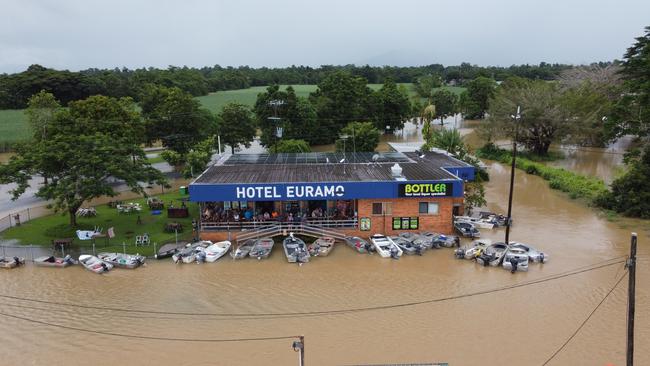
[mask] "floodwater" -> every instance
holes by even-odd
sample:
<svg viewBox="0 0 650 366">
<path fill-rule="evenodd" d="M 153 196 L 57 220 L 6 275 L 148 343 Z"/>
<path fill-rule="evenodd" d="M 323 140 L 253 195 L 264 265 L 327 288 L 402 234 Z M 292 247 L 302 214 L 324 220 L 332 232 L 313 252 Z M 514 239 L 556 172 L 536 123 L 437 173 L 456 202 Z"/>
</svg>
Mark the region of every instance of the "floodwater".
<svg viewBox="0 0 650 366">
<path fill-rule="evenodd" d="M 430 362 L 447 362 L 454 365 L 541 365 L 567 340 L 625 272 L 622 263 L 542 283 L 473 296 L 462 296 L 531 281 L 625 257 L 629 252 L 629 232 L 639 232 L 636 321 L 636 364 L 650 364 L 650 260 L 650 222 L 626 219 L 609 221 L 593 210 L 559 192 L 551 190 L 543 179 L 517 171 L 511 239 L 528 243 L 548 253 L 551 261 L 543 265 L 531 264 L 529 272 L 513 274 L 498 268 L 485 268 L 468 261 L 455 260 L 450 249 L 430 251 L 421 257 L 405 257 L 396 261 L 358 254 L 341 244 L 326 258 L 317 258 L 302 266 L 287 264 L 280 247 L 276 247 L 270 259 L 234 261 L 225 258 L 213 264 L 173 265 L 170 260 L 150 261 L 146 267 L 135 270 L 115 270 L 100 277 L 77 266 L 61 270 L 28 266 L 12 270 L 0 270 L 0 341 L 0 364 L 86 365 L 89 361 L 97 365 L 214 365 L 297 364 L 298 356 L 291 348 L 292 339 L 236 342 L 210 342 L 214 340 L 305 335 L 307 365 L 337 365 Z M 575 337 L 548 365 L 623 365 L 625 358 L 626 312 L 626 283 L 625 278 Z M 606 179 L 614 173 L 621 154 L 610 154 L 603 151 L 573 151 L 559 165 Z M 486 187 L 489 210 L 506 213 L 509 168 L 498 163 L 488 163 L 491 179 Z M 373 310 L 297 316 L 257 316 L 253 314 L 322 312 L 429 301 L 419 305 Z M 398 141 L 422 141 L 418 126 L 408 123 L 404 130 L 383 138 Z M 504 230 L 481 230 L 484 237 L 503 240 Z M 477 122 L 452 120 L 458 128 L 470 130 Z M 251 314 L 237 317 L 218 314 Z"/>
<path fill-rule="evenodd" d="M 630 231 L 639 231 L 638 269 L 637 274 L 636 363 L 650 365 L 650 287 L 648 222 L 629 220 L 610 222 L 583 205 L 549 189 L 546 181 L 517 171 L 512 239 L 532 244 L 551 255 L 548 264 L 532 265 L 529 272 L 513 274 L 499 268 L 487 268 L 453 258 L 451 249 L 431 250 L 421 257 L 405 257 L 397 261 L 357 253 L 339 244 L 328 257 L 317 258 L 302 266 L 288 264 L 278 246 L 267 261 L 224 259 L 212 264 L 175 265 L 169 260 L 154 262 L 134 271 L 116 270 L 100 277 L 77 266 L 65 269 L 38 268 L 31 265 L 16 269 L 0 271 L 0 342 L 0 358 L 3 364 L 93 365 L 215 365 L 296 365 L 299 356 L 291 349 L 291 339 L 216 343 L 209 340 L 221 339 L 305 335 L 307 365 L 333 365 L 432 362 L 448 362 L 453 365 L 541 365 L 566 341 L 624 272 L 622 263 L 572 276 L 513 289 L 450 300 L 387 309 L 322 315 L 281 317 L 276 316 L 256 317 L 252 314 L 331 311 L 432 300 L 463 295 L 543 278 L 627 255 Z M 623 281 L 569 344 L 548 365 L 623 365 L 625 358 L 626 280 Z M 489 209 L 505 213 L 509 170 L 501 164 L 489 164 L 492 179 L 487 186 Z M 74 305 L 143 310 L 122 312 L 69 306 Z M 484 237 L 503 238 L 504 230 L 483 230 Z M 125 336 L 192 339 L 198 342 L 130 338 Z M 226 313 L 251 314 L 240 317 L 214 315 Z M 116 335 L 88 333 L 78 329 L 108 333 Z M 70 328 L 58 328 L 42 323 L 51 323 Z M 44 302 L 24 301 L 20 297 Z M 196 316 L 169 313 L 190 313 Z"/>
</svg>

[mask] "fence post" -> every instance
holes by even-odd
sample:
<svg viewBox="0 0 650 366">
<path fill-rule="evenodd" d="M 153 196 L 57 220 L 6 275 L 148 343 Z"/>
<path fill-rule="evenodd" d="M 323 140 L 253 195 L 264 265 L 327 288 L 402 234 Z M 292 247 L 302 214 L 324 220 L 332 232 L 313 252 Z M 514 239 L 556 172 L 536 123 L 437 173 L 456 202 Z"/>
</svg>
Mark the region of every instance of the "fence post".
<svg viewBox="0 0 650 366">
<path fill-rule="evenodd" d="M 93 255 L 96 255 L 95 245 L 94 241 L 92 246 L 93 250 Z"/>
<path fill-rule="evenodd" d="M 31 220 L 30 209 L 31 208 L 27 208 L 27 211 L 28 221 Z"/>
</svg>

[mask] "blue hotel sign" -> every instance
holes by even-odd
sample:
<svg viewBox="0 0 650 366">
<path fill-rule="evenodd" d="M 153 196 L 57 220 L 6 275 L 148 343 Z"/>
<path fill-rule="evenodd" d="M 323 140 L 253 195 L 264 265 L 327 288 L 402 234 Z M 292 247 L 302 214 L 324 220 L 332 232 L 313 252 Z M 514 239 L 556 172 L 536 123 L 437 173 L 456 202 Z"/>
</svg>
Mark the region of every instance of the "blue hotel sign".
<svg viewBox="0 0 650 366">
<path fill-rule="evenodd" d="M 312 183 L 279 183 L 257 184 L 191 184 L 189 188 L 191 201 L 197 202 L 216 201 L 275 201 L 308 200 L 364 199 L 379 198 L 418 197 L 463 197 L 463 183 L 459 180 L 451 181 L 365 182 L 334 182 Z"/>
</svg>

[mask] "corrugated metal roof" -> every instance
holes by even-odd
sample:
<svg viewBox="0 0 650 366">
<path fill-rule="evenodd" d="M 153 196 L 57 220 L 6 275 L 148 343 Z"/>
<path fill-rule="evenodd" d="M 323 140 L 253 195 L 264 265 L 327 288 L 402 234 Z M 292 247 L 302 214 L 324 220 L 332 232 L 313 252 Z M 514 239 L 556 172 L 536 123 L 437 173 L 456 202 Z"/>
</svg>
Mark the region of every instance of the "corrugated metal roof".
<svg viewBox="0 0 650 366">
<path fill-rule="evenodd" d="M 349 153 L 345 154 L 345 162 L 339 163 L 344 157 L 342 153 L 267 154 L 235 154 L 226 159 L 219 159 L 218 163 L 210 167 L 192 183 L 195 184 L 248 183 L 328 182 L 385 181 L 395 181 L 390 168 L 396 163 L 402 167 L 402 174 L 406 180 L 454 180 L 459 178 L 442 168 L 449 167 L 466 167 L 470 165 L 446 155 L 438 153 L 429 152 L 419 156 L 415 153 L 390 152 L 392 153 Z"/>
</svg>

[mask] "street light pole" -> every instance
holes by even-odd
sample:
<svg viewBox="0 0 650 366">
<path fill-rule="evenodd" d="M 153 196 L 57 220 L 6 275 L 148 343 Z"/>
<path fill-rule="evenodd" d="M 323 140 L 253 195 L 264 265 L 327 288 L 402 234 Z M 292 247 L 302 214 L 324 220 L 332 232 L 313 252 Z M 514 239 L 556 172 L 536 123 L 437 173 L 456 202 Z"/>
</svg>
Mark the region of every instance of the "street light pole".
<svg viewBox="0 0 650 366">
<path fill-rule="evenodd" d="M 515 169 L 516 165 L 516 161 L 518 130 L 518 125 L 521 118 L 520 110 L 520 106 L 517 106 L 517 110 L 516 115 L 512 116 L 515 126 L 515 132 L 513 140 L 513 151 L 511 164 L 511 168 L 510 185 L 508 207 L 506 228 L 505 239 L 505 244 L 508 245 L 509 243 L 510 229 L 512 222 L 512 204 L 514 185 Z"/>
</svg>

